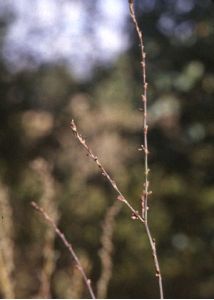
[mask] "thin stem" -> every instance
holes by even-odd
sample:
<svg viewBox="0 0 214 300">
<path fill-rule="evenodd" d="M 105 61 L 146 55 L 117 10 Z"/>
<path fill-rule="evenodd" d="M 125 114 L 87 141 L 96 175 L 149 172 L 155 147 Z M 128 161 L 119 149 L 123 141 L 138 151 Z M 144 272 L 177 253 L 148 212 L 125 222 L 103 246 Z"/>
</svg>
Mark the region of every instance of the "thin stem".
<svg viewBox="0 0 214 300">
<path fill-rule="evenodd" d="M 144 115 L 143 120 L 144 142 L 145 143 L 141 146 L 144 152 L 144 164 L 145 170 L 144 172 L 145 176 L 145 180 L 142 198 L 142 215 L 144 216 L 145 222 L 147 219 L 147 205 L 149 193 L 149 182 L 148 177 L 149 173 L 148 160 L 149 149 L 148 148 L 148 140 L 147 136 L 148 134 L 147 113 L 147 89 L 148 85 L 146 75 L 146 54 L 144 50 L 143 34 L 142 33 L 140 29 L 135 15 L 134 6 L 134 2 L 133 0 L 129 0 L 130 15 L 135 26 L 135 28 L 137 32 L 140 43 L 141 55 L 142 76 L 143 84 L 143 93 L 141 97 L 143 104 L 143 113 Z"/>
<path fill-rule="evenodd" d="M 148 222 L 145 222 L 145 227 L 146 231 L 149 241 L 152 251 L 153 258 L 155 267 L 155 275 L 158 279 L 159 289 L 160 298 L 162 299 L 164 298 L 163 291 L 162 277 L 159 262 L 157 252 L 155 239 L 153 238 L 152 237 L 149 226 L 148 227 Z"/>
<path fill-rule="evenodd" d="M 76 263 L 78 269 L 82 275 L 87 288 L 90 294 L 92 299 L 96 299 L 95 295 L 91 286 L 91 280 L 87 278 L 87 276 L 82 266 L 80 261 L 75 252 L 73 249 L 72 245 L 69 243 L 65 236 L 60 230 L 55 223 L 50 217 L 44 210 L 44 209 L 38 206 L 35 202 L 31 202 L 31 204 L 35 210 L 39 212 L 43 217 L 52 227 L 55 232 L 59 237 L 74 259 Z"/>
<path fill-rule="evenodd" d="M 100 170 L 102 175 L 107 179 L 115 191 L 118 195 L 117 199 L 122 202 L 132 211 L 132 215 L 138 219 L 143 223 L 144 223 L 144 220 L 137 210 L 135 210 L 122 193 L 118 187 L 116 183 L 111 177 L 110 175 L 103 166 L 96 155 L 94 155 L 94 154 L 87 144 L 85 140 L 85 138 L 84 140 L 79 132 L 78 133 L 77 127 L 74 121 L 75 120 L 72 120 L 70 125 L 73 133 L 81 145 L 85 150 L 90 158 L 95 162 Z"/>
<path fill-rule="evenodd" d="M 162 300 L 163 296 L 163 291 L 162 278 L 157 253 L 155 240 L 152 238 L 150 230 L 148 223 L 148 196 L 152 193 L 149 190 L 149 182 L 148 175 L 149 177 L 148 156 L 149 152 L 148 145 L 148 135 L 147 112 L 147 86 L 148 88 L 146 73 L 146 54 L 144 50 L 144 46 L 143 35 L 138 24 L 135 14 L 134 5 L 134 0 L 129 0 L 130 15 L 134 24 L 140 42 L 141 56 L 142 75 L 143 87 L 143 93 L 141 97 L 143 104 L 143 108 L 144 116 L 143 121 L 144 141 L 144 145 L 140 145 L 144 151 L 144 166 L 145 170 L 144 183 L 144 187 L 143 192 L 141 197 L 142 205 L 142 216 L 145 222 L 144 223 L 146 231 L 152 251 L 157 278 L 158 278 L 160 297 Z"/>
</svg>

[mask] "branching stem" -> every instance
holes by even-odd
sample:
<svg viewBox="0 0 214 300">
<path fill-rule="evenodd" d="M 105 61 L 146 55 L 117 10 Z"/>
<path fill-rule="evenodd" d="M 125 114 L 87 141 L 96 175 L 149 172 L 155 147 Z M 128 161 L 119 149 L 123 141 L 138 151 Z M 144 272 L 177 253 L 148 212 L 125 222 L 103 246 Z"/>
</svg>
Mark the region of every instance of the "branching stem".
<svg viewBox="0 0 214 300">
<path fill-rule="evenodd" d="M 148 223 L 148 196 L 152 193 L 149 190 L 149 176 L 148 157 L 149 153 L 148 144 L 148 134 L 147 111 L 147 89 L 148 87 L 146 73 L 146 54 L 144 50 L 144 46 L 143 35 L 136 18 L 134 7 L 134 0 L 129 0 L 130 15 L 134 24 L 140 42 L 141 56 L 142 77 L 143 85 L 143 93 L 141 97 L 143 104 L 143 123 L 144 141 L 144 145 L 141 146 L 144 151 L 144 167 L 145 171 L 144 182 L 144 187 L 143 192 L 141 197 L 142 209 L 142 217 L 144 221 L 146 231 L 152 251 L 155 266 L 156 274 L 158 279 L 160 296 L 161 300 L 163 297 L 163 291 L 162 278 L 157 253 L 155 240 L 152 237 Z"/>
<path fill-rule="evenodd" d="M 110 175 L 103 166 L 96 155 L 95 155 L 89 147 L 86 142 L 83 138 L 79 132 L 75 123 L 74 120 L 72 120 L 70 125 L 73 133 L 81 145 L 85 150 L 90 158 L 94 161 L 100 170 L 102 175 L 108 180 L 110 184 L 117 194 L 118 195 L 117 199 L 125 204 L 131 211 L 133 215 L 143 223 L 144 223 L 144 219 L 143 218 L 139 213 L 138 211 L 133 208 L 133 207 L 125 197 L 114 180 L 112 179 Z"/>
<path fill-rule="evenodd" d="M 155 270 L 155 274 L 158 279 L 159 287 L 160 298 L 163 299 L 163 292 L 162 277 L 158 259 L 155 240 L 152 237 L 148 223 L 148 196 L 152 193 L 149 189 L 149 176 L 148 157 L 149 153 L 148 146 L 148 141 L 147 137 L 148 133 L 147 112 L 147 88 L 148 86 L 146 76 L 146 55 L 144 49 L 143 35 L 138 24 L 135 14 L 134 7 L 134 0 L 129 0 L 130 15 L 134 24 L 140 42 L 141 56 L 142 77 L 143 85 L 143 93 L 141 96 L 143 104 L 143 108 L 144 116 L 143 121 L 144 143 L 141 148 L 144 152 L 144 166 L 145 170 L 144 179 L 144 186 L 141 198 L 141 207 L 142 211 L 141 214 L 136 210 L 133 207 L 120 190 L 118 186 L 103 166 L 96 155 L 92 151 L 87 144 L 85 140 L 78 131 L 74 120 L 71 121 L 71 128 L 74 135 L 87 153 L 87 154 L 96 164 L 100 170 L 102 175 L 108 180 L 110 184 L 117 194 L 117 199 L 122 202 L 131 210 L 133 219 L 137 219 L 144 224 L 146 232 L 149 242 L 151 249 L 154 262 Z"/>
<path fill-rule="evenodd" d="M 134 208 L 121 192 L 118 186 L 103 166 L 96 155 L 94 154 L 85 141 L 79 132 L 75 123 L 73 119 L 71 123 L 71 128 L 74 135 L 87 153 L 87 154 L 96 164 L 100 170 L 102 175 L 107 179 L 117 194 L 117 199 L 122 202 L 131 210 L 133 219 L 137 219 L 143 223 L 145 227 L 146 231 L 150 244 L 151 247 L 155 265 L 156 275 L 158 277 L 159 283 L 160 294 L 160 298 L 164 298 L 163 297 L 162 278 L 161 275 L 158 258 L 157 256 L 156 245 L 154 240 L 151 235 L 147 220 L 144 219 L 137 210 L 134 209 Z"/>
</svg>

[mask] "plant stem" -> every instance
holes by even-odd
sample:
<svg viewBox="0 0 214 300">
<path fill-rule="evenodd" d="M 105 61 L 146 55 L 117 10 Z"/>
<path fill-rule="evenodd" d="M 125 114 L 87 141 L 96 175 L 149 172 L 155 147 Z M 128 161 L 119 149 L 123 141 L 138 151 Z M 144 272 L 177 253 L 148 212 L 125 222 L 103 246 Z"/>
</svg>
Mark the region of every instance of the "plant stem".
<svg viewBox="0 0 214 300">
<path fill-rule="evenodd" d="M 55 232 L 59 237 L 74 259 L 76 263 L 78 269 L 82 275 L 87 288 L 90 294 L 92 299 L 96 299 L 95 295 L 91 286 L 91 281 L 87 276 L 82 266 L 80 261 L 75 252 L 72 246 L 68 241 L 65 236 L 60 230 L 55 223 L 50 217 L 44 210 L 44 209 L 38 206 L 35 202 L 31 202 L 31 204 L 35 210 L 39 212 L 47 222 L 51 225 Z"/>
<path fill-rule="evenodd" d="M 144 151 L 144 170 L 145 168 L 144 175 L 145 173 L 144 180 L 144 187 L 143 192 L 141 197 L 142 213 L 142 218 L 144 219 L 144 223 L 146 231 L 152 251 L 154 262 L 155 267 L 156 275 L 158 279 L 159 287 L 160 298 L 164 298 L 163 293 L 162 277 L 161 273 L 157 253 L 155 240 L 152 237 L 149 226 L 148 221 L 148 196 L 152 193 L 149 190 L 149 177 L 148 179 L 149 174 L 148 157 L 149 152 L 148 145 L 148 134 L 147 111 L 147 91 L 148 85 L 146 75 L 146 54 L 144 50 L 144 44 L 142 31 L 141 31 L 136 18 L 134 7 L 134 0 L 129 0 L 130 15 L 134 24 L 140 42 L 141 56 L 142 75 L 143 87 L 143 93 L 141 97 L 143 104 L 143 111 L 144 115 L 143 120 L 144 144 L 145 145 L 140 145 Z"/>
</svg>

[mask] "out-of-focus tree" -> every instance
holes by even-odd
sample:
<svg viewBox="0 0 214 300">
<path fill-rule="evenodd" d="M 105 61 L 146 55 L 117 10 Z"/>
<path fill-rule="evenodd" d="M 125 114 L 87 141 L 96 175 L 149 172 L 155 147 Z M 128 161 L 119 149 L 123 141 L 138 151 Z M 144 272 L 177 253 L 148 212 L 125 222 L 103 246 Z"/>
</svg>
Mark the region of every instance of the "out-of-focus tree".
<svg viewBox="0 0 214 300">
<path fill-rule="evenodd" d="M 41 288 L 39 276 L 44 265 L 44 225 L 30 207 L 29 202 L 43 199 L 45 194 L 45 183 L 32 166 L 32 162 L 41 157 L 50 167 L 49 176 L 58 187 L 54 190 L 59 217 L 59 225 L 76 248 L 94 283 L 98 281 L 101 267 L 99 257 L 101 226 L 106 210 L 115 200 L 115 196 L 106 182 L 99 175 L 95 166 L 85 157 L 72 137 L 69 122 L 74 116 L 89 143 L 129 197 L 136 208 L 141 204 L 138 198 L 142 188 L 143 164 L 142 154 L 136 150 L 142 142 L 142 114 L 139 110 L 142 86 L 139 59 L 140 53 L 133 27 L 128 17 L 128 5 L 122 0 L 121 9 L 116 11 L 116 1 L 109 0 L 104 8 L 101 1 L 77 1 L 80 8 L 80 19 L 83 24 L 82 39 L 88 37 L 89 55 L 82 57 L 81 43 L 71 45 L 76 52 L 71 58 L 73 65 L 58 53 L 55 60 L 42 60 L 37 51 L 29 52 L 27 47 L 20 53 L 20 48 L 12 48 L 7 53 L 5 43 L 13 23 L 17 20 L 17 16 L 8 3 L 1 14 L 0 60 L 0 174 L 4 189 L 8 186 L 13 222 L 14 263 L 10 282 L 15 285 L 15 296 L 25 298 L 37 296 Z M 151 213 L 151 223 L 157 242 L 164 280 L 166 298 L 211 298 L 214 294 L 213 281 L 214 271 L 212 262 L 214 242 L 213 231 L 214 224 L 212 216 L 214 204 L 213 175 L 213 132 L 214 60 L 212 52 L 214 45 L 213 32 L 214 8 L 211 1 L 160 0 L 136 1 L 138 19 L 143 28 L 147 59 L 149 86 L 149 132 L 152 196 L 150 205 Z M 156 297 L 159 292 L 154 290 L 155 282 L 151 253 L 141 225 L 131 219 L 129 212 L 124 208 L 117 217 L 114 238 L 113 273 L 108 292 L 108 297 L 121 298 Z M 87 297 L 70 257 L 57 239 L 55 243 L 54 268 L 51 278 L 50 294 L 54 297 Z M 97 34 L 104 18 L 103 11 L 114 15 L 115 20 L 122 20 L 117 11 L 123 13 L 123 21 L 116 22 L 122 40 L 124 35 L 124 47 L 107 59 L 101 59 L 108 51 L 111 35 L 108 31 L 104 46 L 100 47 L 102 38 Z M 25 62 L 22 68 L 13 68 L 6 56 L 13 52 Z M 49 28 L 40 28 L 39 32 L 32 30 L 28 37 L 36 36 L 39 42 L 48 39 Z M 79 65 L 91 75 L 81 78 L 73 69 Z M 35 40 L 30 49 L 39 49 Z M 0 287 L 1 296 L 5 296 L 5 288 Z M 85 58 L 90 58 L 90 73 Z M 69 37 L 71 43 L 76 39 L 71 33 Z"/>
</svg>

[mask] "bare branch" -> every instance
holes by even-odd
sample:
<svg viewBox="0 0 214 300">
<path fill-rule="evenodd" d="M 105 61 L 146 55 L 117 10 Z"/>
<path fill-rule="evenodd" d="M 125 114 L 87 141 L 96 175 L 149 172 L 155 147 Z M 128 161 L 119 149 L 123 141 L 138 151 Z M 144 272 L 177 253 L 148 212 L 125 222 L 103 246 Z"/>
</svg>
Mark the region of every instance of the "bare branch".
<svg viewBox="0 0 214 300">
<path fill-rule="evenodd" d="M 143 121 L 144 143 L 141 147 L 144 152 L 144 166 L 145 170 L 144 181 L 144 187 L 143 192 L 141 198 L 142 212 L 142 216 L 145 222 L 144 223 L 146 231 L 150 244 L 152 251 L 156 272 L 156 275 L 158 279 L 159 286 L 160 298 L 163 298 L 163 291 L 162 278 L 157 253 L 155 240 L 152 238 L 150 230 L 148 223 L 148 196 L 152 193 L 149 190 L 149 184 L 148 175 L 149 177 L 148 156 L 149 152 L 147 134 L 148 134 L 147 113 L 147 88 L 148 86 L 146 76 L 146 54 L 144 50 L 144 46 L 143 35 L 138 24 L 135 14 L 134 5 L 134 0 L 129 0 L 130 15 L 134 24 L 140 42 L 141 56 L 142 77 L 143 85 L 143 93 L 141 97 L 143 104 L 143 112 L 144 116 Z"/>
<path fill-rule="evenodd" d="M 62 241 L 65 246 L 68 250 L 74 259 L 77 266 L 82 275 L 87 288 L 90 294 L 92 299 L 96 299 L 95 296 L 95 295 L 91 286 L 91 280 L 87 278 L 87 276 L 82 266 L 80 261 L 77 256 L 72 246 L 68 241 L 65 236 L 60 230 L 55 223 L 50 217 L 44 210 L 44 209 L 38 206 L 35 202 L 31 202 L 32 207 L 41 214 L 46 221 L 50 224 L 55 232 Z"/>
<path fill-rule="evenodd" d="M 86 142 L 79 133 L 76 126 L 76 125 L 73 119 L 71 123 L 71 128 L 73 133 L 87 153 L 90 158 L 95 162 L 100 170 L 102 175 L 107 179 L 115 191 L 118 195 L 117 199 L 122 202 L 131 210 L 133 219 L 138 219 L 144 224 L 147 236 L 148 237 L 153 256 L 156 274 L 158 279 L 159 287 L 160 298 L 163 298 L 163 291 L 162 278 L 157 253 L 155 240 L 152 237 L 148 223 L 148 196 L 152 193 L 149 189 L 149 175 L 148 158 L 149 152 L 147 135 L 148 135 L 147 112 L 147 88 L 148 86 L 146 76 L 146 55 L 144 49 L 143 35 L 138 24 L 135 14 L 134 7 L 134 0 L 129 0 L 130 15 L 134 24 L 140 42 L 141 56 L 142 77 L 143 83 L 143 93 L 141 97 L 143 104 L 143 122 L 144 144 L 142 145 L 140 150 L 144 150 L 144 186 L 143 191 L 141 197 L 141 208 L 142 210 L 141 215 L 134 209 L 130 203 L 124 196 L 113 179 L 112 178 L 100 162 L 98 158 L 92 151 L 89 147 Z"/>
<path fill-rule="evenodd" d="M 73 133 L 76 138 L 77 138 L 79 142 L 86 151 L 88 155 L 97 165 L 100 170 L 102 175 L 107 179 L 115 191 L 118 195 L 117 200 L 121 201 L 122 202 L 131 210 L 133 215 L 135 215 L 137 219 L 139 219 L 143 224 L 144 222 L 144 220 L 137 210 L 135 210 L 122 193 L 118 187 L 115 181 L 114 181 L 106 170 L 101 163 L 98 158 L 92 151 L 89 147 L 86 142 L 82 137 L 78 131 L 75 123 L 74 120 L 72 120 L 70 125 Z"/>
<path fill-rule="evenodd" d="M 135 15 L 134 6 L 134 0 L 130 1 L 129 0 L 130 15 L 135 26 L 136 31 L 140 42 L 141 56 L 142 75 L 143 85 L 144 89 L 142 94 L 141 97 L 143 104 L 143 116 L 144 114 L 143 121 L 144 143 L 144 145 L 141 145 L 141 149 L 144 151 L 144 155 L 145 159 L 144 158 L 145 176 L 145 180 L 144 187 L 142 195 L 143 195 L 142 200 L 142 215 L 143 215 L 146 222 L 147 218 L 147 211 L 149 191 L 149 184 L 148 177 L 149 173 L 148 162 L 148 156 L 149 152 L 148 145 L 147 132 L 148 134 L 147 113 L 147 88 L 148 86 L 146 76 L 146 54 L 144 50 L 143 34 L 142 33 L 140 29 Z"/>
</svg>

